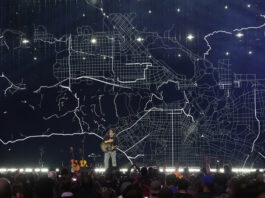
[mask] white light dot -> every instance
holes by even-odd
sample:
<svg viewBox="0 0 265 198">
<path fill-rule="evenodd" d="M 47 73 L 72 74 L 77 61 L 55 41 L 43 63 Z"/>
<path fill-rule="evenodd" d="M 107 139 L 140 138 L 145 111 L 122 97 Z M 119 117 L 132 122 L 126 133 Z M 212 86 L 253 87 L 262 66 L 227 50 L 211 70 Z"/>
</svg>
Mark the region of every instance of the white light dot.
<svg viewBox="0 0 265 198">
<path fill-rule="evenodd" d="M 139 36 L 136 40 L 139 42 L 142 42 L 144 39 L 140 37 Z"/>
<path fill-rule="evenodd" d="M 106 56 L 103 56 L 104 61 L 106 58 Z"/>
<path fill-rule="evenodd" d="M 179 59 L 181 56 L 181 54 L 178 54 Z"/>
<path fill-rule="evenodd" d="M 149 10 L 148 13 L 151 14 L 152 12 L 152 10 Z"/>
<path fill-rule="evenodd" d="M 254 53 L 251 51 L 249 51 L 248 54 L 251 55 Z"/>
<path fill-rule="evenodd" d="M 224 9 L 225 7 L 226 11 L 228 9 L 228 5 L 225 5 Z"/>
<path fill-rule="evenodd" d="M 35 60 L 37 60 L 37 57 L 32 58 Z"/>
<path fill-rule="evenodd" d="M 94 38 L 92 38 L 91 41 L 92 44 L 96 44 L 97 42 L 98 41 Z"/>
<path fill-rule="evenodd" d="M 179 8 L 177 8 L 177 12 L 180 12 L 182 10 Z"/>
<path fill-rule="evenodd" d="M 28 44 L 29 42 L 29 40 L 27 39 L 23 39 L 22 42 L 24 44 Z"/>
<path fill-rule="evenodd" d="M 251 8 L 251 4 L 247 4 L 247 8 Z"/>
<path fill-rule="evenodd" d="M 84 60 L 86 60 L 86 57 L 81 58 Z"/>
<path fill-rule="evenodd" d="M 236 34 L 236 37 L 240 38 L 244 36 L 244 34 L 240 32 Z"/>
<path fill-rule="evenodd" d="M 82 16 L 85 17 L 86 16 L 84 12 Z"/>
<path fill-rule="evenodd" d="M 225 53 L 227 57 L 228 55 L 229 57 L 230 53 L 228 51 Z"/>
<path fill-rule="evenodd" d="M 190 34 L 188 34 L 187 39 L 191 41 L 195 38 L 194 35 Z"/>
</svg>

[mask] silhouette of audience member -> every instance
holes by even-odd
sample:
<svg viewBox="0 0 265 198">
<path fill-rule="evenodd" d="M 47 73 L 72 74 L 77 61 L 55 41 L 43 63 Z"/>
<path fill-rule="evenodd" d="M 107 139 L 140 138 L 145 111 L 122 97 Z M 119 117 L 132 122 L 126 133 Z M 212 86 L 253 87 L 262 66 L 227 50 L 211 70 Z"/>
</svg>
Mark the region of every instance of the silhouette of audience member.
<svg viewBox="0 0 265 198">
<path fill-rule="evenodd" d="M 65 197 L 68 198 L 73 198 L 74 196 L 73 192 L 72 194 L 71 185 L 72 185 L 71 182 L 71 178 L 69 177 L 64 177 L 60 183 L 60 186 L 61 198 Z"/>
<path fill-rule="evenodd" d="M 101 192 L 101 188 L 99 184 L 96 182 L 94 182 L 90 175 L 84 175 L 81 179 L 81 184 L 79 192 L 77 196 L 75 197 L 80 198 L 85 198 L 89 197 L 98 198 L 102 198 Z"/>
<path fill-rule="evenodd" d="M 55 196 L 55 190 L 54 181 L 48 178 L 43 178 L 39 179 L 39 180 L 36 185 L 36 197 L 39 198 L 54 198 Z"/>
<path fill-rule="evenodd" d="M 150 195 L 151 193 L 150 198 L 158 198 L 159 193 L 161 189 L 161 182 L 157 180 L 155 180 L 151 182 L 150 189 Z"/>
<path fill-rule="evenodd" d="M 178 192 L 175 197 L 176 198 L 192 198 L 193 196 L 189 194 L 188 193 L 187 191 L 189 187 L 189 182 L 185 179 L 180 179 L 178 180 L 177 181 Z"/>
<path fill-rule="evenodd" d="M 135 184 L 133 185 L 128 186 L 124 193 L 123 192 L 123 197 L 126 198 L 143 198 L 143 192 L 141 188 L 140 189 L 139 185 Z"/>
<path fill-rule="evenodd" d="M 0 197 L 3 198 L 12 198 L 12 192 L 10 184 L 7 179 L 3 178 L 0 178 Z"/>
<path fill-rule="evenodd" d="M 158 195 L 158 198 L 173 198 L 174 196 L 174 195 L 171 189 L 167 187 L 166 187 L 162 189 L 161 190 Z"/>
<path fill-rule="evenodd" d="M 214 178 L 212 176 L 208 175 L 205 176 L 200 178 L 201 183 L 202 187 L 202 192 L 197 195 L 196 198 L 213 198 L 214 196 Z"/>
<path fill-rule="evenodd" d="M 170 188 L 174 195 L 178 193 L 178 190 L 176 186 L 177 178 L 175 174 L 171 174 L 167 176 L 166 179 L 166 185 L 169 189 Z"/>
</svg>

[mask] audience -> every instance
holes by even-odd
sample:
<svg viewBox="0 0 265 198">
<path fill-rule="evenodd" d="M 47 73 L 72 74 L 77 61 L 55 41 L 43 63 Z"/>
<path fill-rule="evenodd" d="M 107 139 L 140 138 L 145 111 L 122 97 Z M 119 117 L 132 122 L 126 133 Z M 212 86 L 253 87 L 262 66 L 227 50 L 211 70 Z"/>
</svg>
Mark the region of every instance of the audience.
<svg viewBox="0 0 265 198">
<path fill-rule="evenodd" d="M 190 174 L 187 170 L 183 174 L 179 173 L 177 177 L 175 173 L 166 175 L 153 168 L 148 169 L 145 167 L 141 169 L 137 167 L 134 171 L 121 175 L 119 171 L 112 169 L 107 170 L 104 174 L 96 174 L 90 170 L 72 174 L 66 169 L 62 169 L 59 175 L 54 172 L 50 172 L 46 175 L 42 173 L 25 173 L 27 174 L 20 173 L 8 174 L 0 177 L 0 198 L 265 198 L 265 175 L 260 172 L 242 175 L 237 175 L 233 174 L 230 168 L 226 167 L 225 173 L 216 173 L 202 172 L 195 174 Z"/>
</svg>

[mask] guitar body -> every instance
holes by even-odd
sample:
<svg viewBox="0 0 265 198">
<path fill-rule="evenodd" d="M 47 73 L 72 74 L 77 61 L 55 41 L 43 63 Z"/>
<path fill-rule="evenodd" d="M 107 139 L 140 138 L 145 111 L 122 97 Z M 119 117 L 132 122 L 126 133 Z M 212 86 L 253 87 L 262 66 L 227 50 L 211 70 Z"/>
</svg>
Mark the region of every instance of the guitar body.
<svg viewBox="0 0 265 198">
<path fill-rule="evenodd" d="M 79 171 L 80 169 L 80 167 L 77 160 L 73 159 L 71 161 L 71 168 L 75 171 Z"/>
<path fill-rule="evenodd" d="M 106 143 L 102 142 L 100 146 L 102 151 L 104 152 L 113 151 L 116 147 L 117 149 L 117 146 L 113 146 L 113 144 L 111 143 Z"/>
<path fill-rule="evenodd" d="M 79 161 L 75 159 L 74 154 L 74 149 L 71 145 L 70 150 L 70 152 L 72 156 L 72 159 L 70 160 L 71 164 L 72 165 L 70 165 L 72 170 L 75 171 L 80 171 L 80 167 L 78 162 Z"/>
<path fill-rule="evenodd" d="M 80 166 L 81 168 L 88 167 L 87 162 L 86 160 L 80 160 Z"/>
</svg>

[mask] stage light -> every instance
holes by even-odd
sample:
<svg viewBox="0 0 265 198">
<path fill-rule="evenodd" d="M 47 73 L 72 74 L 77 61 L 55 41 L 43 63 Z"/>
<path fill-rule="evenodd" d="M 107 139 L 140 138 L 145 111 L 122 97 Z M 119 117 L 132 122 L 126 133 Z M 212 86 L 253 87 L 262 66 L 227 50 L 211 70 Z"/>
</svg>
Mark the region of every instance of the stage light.
<svg viewBox="0 0 265 198">
<path fill-rule="evenodd" d="M 148 13 L 151 14 L 152 14 L 152 10 L 149 10 Z"/>
<path fill-rule="evenodd" d="M 44 173 L 49 171 L 48 168 L 41 168 L 41 172 L 43 172 Z"/>
<path fill-rule="evenodd" d="M 173 173 L 175 170 L 175 168 L 169 167 L 165 169 L 165 172 L 169 173 Z"/>
<path fill-rule="evenodd" d="M 181 10 L 180 8 L 177 8 L 177 9 L 178 14 Z"/>
<path fill-rule="evenodd" d="M 236 34 L 236 37 L 240 38 L 244 36 L 244 34 L 240 32 Z"/>
<path fill-rule="evenodd" d="M 184 169 L 183 168 L 179 168 L 178 170 L 180 173 L 184 172 Z"/>
<path fill-rule="evenodd" d="M 200 172 L 200 168 L 188 168 L 189 172 L 196 173 L 196 172 Z"/>
<path fill-rule="evenodd" d="M 127 168 L 123 168 L 119 170 L 121 171 L 119 172 L 125 173 L 129 170 Z"/>
<path fill-rule="evenodd" d="M 0 171 L 0 173 L 4 173 L 7 172 L 7 169 L 5 168 L 1 168 Z"/>
<path fill-rule="evenodd" d="M 233 167 L 232 172 L 241 173 L 249 173 L 256 172 L 257 169 L 245 168 L 234 168 Z"/>
<path fill-rule="evenodd" d="M 6 171 L 10 172 L 15 172 L 19 169 L 13 168 L 11 168 Z"/>
<path fill-rule="evenodd" d="M 58 168 L 56 168 L 55 171 L 58 172 L 61 170 Z"/>
<path fill-rule="evenodd" d="M 178 54 L 179 59 L 181 56 L 181 54 Z"/>
<path fill-rule="evenodd" d="M 161 168 L 160 167 L 159 172 L 164 172 L 163 168 Z"/>
<path fill-rule="evenodd" d="M 228 8 L 228 6 L 226 4 L 224 8 L 227 10 Z"/>
<path fill-rule="evenodd" d="M 33 171 L 38 172 L 40 172 L 40 170 L 41 169 L 37 168 Z"/>
<path fill-rule="evenodd" d="M 22 169 L 19 169 L 19 172 L 24 172 L 24 169 L 20 168 Z"/>
<path fill-rule="evenodd" d="M 210 172 L 217 172 L 217 169 L 210 169 Z"/>
<path fill-rule="evenodd" d="M 105 172 L 105 168 L 96 168 L 95 171 L 97 173 L 104 173 Z"/>
<path fill-rule="evenodd" d="M 191 41 L 195 38 L 194 35 L 190 34 L 188 34 L 187 39 Z"/>
<path fill-rule="evenodd" d="M 36 62 L 37 58 L 37 57 L 33 57 L 33 58 Z"/>
<path fill-rule="evenodd" d="M 248 54 L 251 55 L 254 53 L 251 51 L 249 51 Z"/>
<path fill-rule="evenodd" d="M 94 38 L 92 38 L 91 41 L 92 44 L 96 44 L 97 42 L 98 41 Z"/>
<path fill-rule="evenodd" d="M 86 60 L 86 57 L 82 57 L 83 60 Z"/>
<path fill-rule="evenodd" d="M 28 173 L 33 172 L 33 169 L 31 168 L 26 168 L 25 171 L 26 172 Z"/>
<path fill-rule="evenodd" d="M 224 54 L 227 56 L 231 55 L 230 54 L 228 51 Z"/>
<path fill-rule="evenodd" d="M 251 4 L 247 4 L 247 8 L 251 8 Z"/>
</svg>

